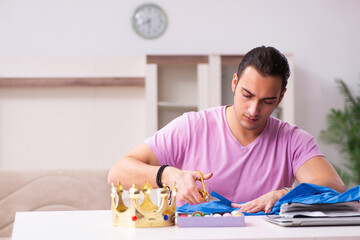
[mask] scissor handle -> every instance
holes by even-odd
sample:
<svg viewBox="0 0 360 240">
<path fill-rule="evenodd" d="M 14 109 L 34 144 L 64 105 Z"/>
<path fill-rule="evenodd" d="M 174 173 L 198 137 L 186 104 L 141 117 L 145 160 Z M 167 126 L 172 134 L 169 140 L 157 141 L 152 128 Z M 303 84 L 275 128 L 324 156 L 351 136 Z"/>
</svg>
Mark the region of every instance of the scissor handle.
<svg viewBox="0 0 360 240">
<path fill-rule="evenodd" d="M 209 193 L 208 193 L 205 185 L 203 176 L 200 170 L 196 170 L 197 173 L 199 174 L 201 183 L 203 188 L 204 189 L 198 189 L 200 193 L 205 200 L 209 201 Z"/>
</svg>

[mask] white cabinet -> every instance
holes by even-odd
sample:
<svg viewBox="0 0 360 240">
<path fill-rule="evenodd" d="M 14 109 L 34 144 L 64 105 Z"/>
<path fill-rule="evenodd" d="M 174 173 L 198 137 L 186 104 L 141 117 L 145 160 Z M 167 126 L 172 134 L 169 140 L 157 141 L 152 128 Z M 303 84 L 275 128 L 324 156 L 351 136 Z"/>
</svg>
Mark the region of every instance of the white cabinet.
<svg viewBox="0 0 360 240">
<path fill-rule="evenodd" d="M 150 136 L 175 118 L 189 111 L 197 111 L 212 107 L 223 105 L 231 105 L 233 102 L 233 94 L 231 90 L 231 83 L 233 76 L 237 71 L 238 67 L 243 55 L 213 55 L 203 55 L 185 56 L 177 55 L 147 56 L 146 71 L 146 98 L 147 130 L 146 135 Z M 276 110 L 273 115 L 291 124 L 295 124 L 294 99 L 294 79 L 292 74 L 288 82 L 288 89 L 282 102 Z M 293 73 L 292 57 L 287 55 L 289 62 L 292 73 Z"/>
<path fill-rule="evenodd" d="M 146 77 L 146 88 L 147 136 L 151 135 L 164 126 L 173 119 L 181 115 L 185 112 L 192 111 L 196 111 L 210 107 L 207 87 L 208 89 L 209 69 L 209 63 L 208 56 L 200 55 L 194 56 L 147 56 Z"/>
</svg>

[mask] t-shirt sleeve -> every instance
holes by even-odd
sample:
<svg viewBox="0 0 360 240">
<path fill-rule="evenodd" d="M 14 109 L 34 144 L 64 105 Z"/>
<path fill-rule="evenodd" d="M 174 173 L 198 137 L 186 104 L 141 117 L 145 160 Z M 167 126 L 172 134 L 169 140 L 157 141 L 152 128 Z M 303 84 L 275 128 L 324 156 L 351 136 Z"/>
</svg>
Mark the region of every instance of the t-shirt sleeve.
<svg viewBox="0 0 360 240">
<path fill-rule="evenodd" d="M 323 156 L 323 155 L 318 146 L 313 136 L 301 129 L 297 128 L 293 131 L 291 141 L 292 157 L 293 173 L 294 176 L 299 167 L 307 161 L 316 156 Z"/>
<path fill-rule="evenodd" d="M 144 143 L 148 145 L 155 155 L 161 165 L 165 164 L 171 166 L 179 168 L 181 167 L 184 156 L 184 152 L 188 143 L 188 137 L 189 139 L 188 130 L 188 118 L 185 114 L 175 119 L 158 131 L 152 136 L 144 140 Z"/>
</svg>

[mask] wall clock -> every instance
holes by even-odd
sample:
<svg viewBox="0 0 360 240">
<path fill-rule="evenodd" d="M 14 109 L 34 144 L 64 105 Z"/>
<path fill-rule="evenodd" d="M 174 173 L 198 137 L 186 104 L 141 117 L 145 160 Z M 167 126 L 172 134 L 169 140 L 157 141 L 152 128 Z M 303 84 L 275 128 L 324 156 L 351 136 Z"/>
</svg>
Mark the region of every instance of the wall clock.
<svg viewBox="0 0 360 240">
<path fill-rule="evenodd" d="M 144 38 L 149 39 L 153 39 L 158 37 L 163 34 L 167 27 L 167 16 L 162 8 L 154 4 L 148 3 L 149 4 L 144 4 L 138 7 L 135 11 L 132 17 L 132 24 L 133 28 L 138 35 Z"/>
</svg>

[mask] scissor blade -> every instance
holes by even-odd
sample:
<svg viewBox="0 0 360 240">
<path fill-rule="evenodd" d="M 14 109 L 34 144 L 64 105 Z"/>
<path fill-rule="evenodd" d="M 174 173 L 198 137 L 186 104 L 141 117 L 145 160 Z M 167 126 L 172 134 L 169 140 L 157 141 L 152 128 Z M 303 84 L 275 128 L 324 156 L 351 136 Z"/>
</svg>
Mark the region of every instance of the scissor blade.
<svg viewBox="0 0 360 240">
<path fill-rule="evenodd" d="M 219 202 L 222 201 L 217 198 L 212 196 L 211 196 L 208 197 L 208 202 Z"/>
</svg>

